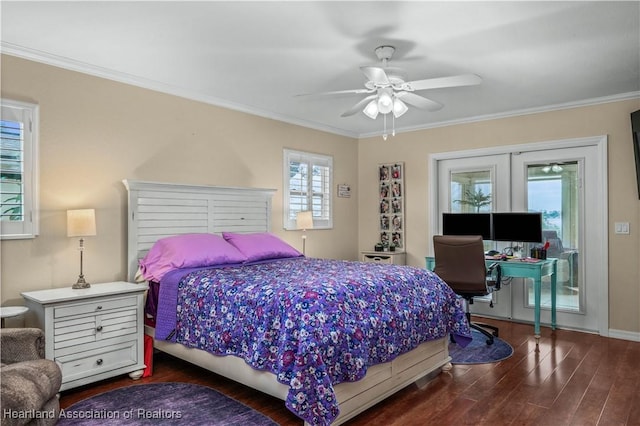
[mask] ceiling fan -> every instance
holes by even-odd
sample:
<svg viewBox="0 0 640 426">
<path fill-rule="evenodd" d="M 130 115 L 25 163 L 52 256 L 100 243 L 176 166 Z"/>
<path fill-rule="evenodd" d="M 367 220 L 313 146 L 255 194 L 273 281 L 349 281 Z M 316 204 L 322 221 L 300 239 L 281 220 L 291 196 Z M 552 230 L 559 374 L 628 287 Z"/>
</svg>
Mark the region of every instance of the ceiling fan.
<svg viewBox="0 0 640 426">
<path fill-rule="evenodd" d="M 324 95 L 345 94 L 371 94 L 361 100 L 352 107 L 340 115 L 346 117 L 353 115 L 362 110 L 365 115 L 372 119 L 376 119 L 379 113 L 385 116 L 391 112 L 394 118 L 398 118 L 408 111 L 408 104 L 414 107 L 431 111 L 436 111 L 442 108 L 442 104 L 413 92 L 430 89 L 476 85 L 483 81 L 479 76 L 472 74 L 467 74 L 445 77 L 408 81 L 405 71 L 400 68 L 388 66 L 388 63 L 396 49 L 392 46 L 384 45 L 376 48 L 375 53 L 381 62 L 381 66 L 365 66 L 359 67 L 368 80 L 362 89 L 343 90 L 320 93 Z"/>
</svg>

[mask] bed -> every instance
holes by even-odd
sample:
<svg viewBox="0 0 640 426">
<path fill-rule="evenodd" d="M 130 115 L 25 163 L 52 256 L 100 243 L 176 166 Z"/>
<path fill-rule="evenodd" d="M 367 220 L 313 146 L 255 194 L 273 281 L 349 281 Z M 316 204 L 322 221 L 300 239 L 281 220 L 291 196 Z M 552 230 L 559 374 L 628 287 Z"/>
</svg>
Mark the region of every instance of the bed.
<svg viewBox="0 0 640 426">
<path fill-rule="evenodd" d="M 340 424 L 411 383 L 449 367 L 448 342 L 450 332 L 464 344 L 471 334 L 460 302 L 445 284 L 429 271 L 404 266 L 306 258 L 270 233 L 271 198 L 275 190 L 170 184 L 125 180 L 128 193 L 128 250 L 129 280 L 133 281 L 142 259 L 148 259 L 164 241 L 184 240 L 198 234 L 217 244 L 230 243 L 246 258 L 238 259 L 230 254 L 221 264 L 218 258 L 206 265 L 172 265 L 154 285 L 159 292 L 155 326 L 146 326 L 146 333 L 154 338 L 154 347 L 285 401 L 286 407 L 308 424 Z M 253 257 L 252 248 L 262 255 L 263 244 L 255 244 L 255 238 L 272 238 L 285 246 L 280 257 Z"/>
</svg>

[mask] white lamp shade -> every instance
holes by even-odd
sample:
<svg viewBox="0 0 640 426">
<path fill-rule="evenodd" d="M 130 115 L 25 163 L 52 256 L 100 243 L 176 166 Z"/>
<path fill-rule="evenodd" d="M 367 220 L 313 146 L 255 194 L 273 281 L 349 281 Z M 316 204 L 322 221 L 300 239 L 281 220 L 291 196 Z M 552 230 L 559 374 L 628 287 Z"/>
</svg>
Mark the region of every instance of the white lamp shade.
<svg viewBox="0 0 640 426">
<path fill-rule="evenodd" d="M 401 116 L 408 111 L 408 108 L 404 102 L 399 99 L 395 98 L 393 102 L 393 113 L 396 119 L 397 118 Z"/>
<path fill-rule="evenodd" d="M 366 115 L 370 118 L 375 120 L 379 113 L 377 103 L 377 99 L 373 99 L 375 100 L 370 101 L 364 109 L 363 111 L 365 115 Z"/>
<path fill-rule="evenodd" d="M 96 236 L 96 232 L 95 209 L 79 209 L 77 210 L 67 210 L 67 236 L 70 237 Z"/>
<path fill-rule="evenodd" d="M 302 211 L 297 213 L 296 220 L 297 229 L 313 229 L 313 222 L 312 211 Z"/>
</svg>

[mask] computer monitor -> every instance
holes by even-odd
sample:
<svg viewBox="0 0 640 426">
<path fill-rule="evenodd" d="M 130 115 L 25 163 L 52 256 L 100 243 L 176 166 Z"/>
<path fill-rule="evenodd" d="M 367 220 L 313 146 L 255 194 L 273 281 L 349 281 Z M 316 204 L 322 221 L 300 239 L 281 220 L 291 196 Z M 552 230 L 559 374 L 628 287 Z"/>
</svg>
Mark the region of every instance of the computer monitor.
<svg viewBox="0 0 640 426">
<path fill-rule="evenodd" d="M 481 235 L 483 240 L 491 240 L 491 213 L 443 213 L 442 217 L 443 221 L 442 226 L 442 231 L 443 235 Z"/>
<path fill-rule="evenodd" d="M 522 242 L 527 242 L 538 243 L 542 242 L 542 213 L 509 212 L 492 213 L 492 240 L 497 241 Z"/>
</svg>

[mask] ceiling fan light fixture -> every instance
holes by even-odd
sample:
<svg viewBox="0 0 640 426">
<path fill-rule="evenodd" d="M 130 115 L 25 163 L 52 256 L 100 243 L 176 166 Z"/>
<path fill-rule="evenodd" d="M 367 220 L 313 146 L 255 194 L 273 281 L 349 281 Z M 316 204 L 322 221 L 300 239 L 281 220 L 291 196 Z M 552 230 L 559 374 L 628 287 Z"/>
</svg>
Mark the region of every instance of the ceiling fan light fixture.
<svg viewBox="0 0 640 426">
<path fill-rule="evenodd" d="M 398 118 L 404 114 L 408 111 L 408 107 L 407 106 L 404 102 L 397 98 L 394 98 L 393 103 L 393 113 L 395 118 Z"/>
<path fill-rule="evenodd" d="M 379 100 L 375 99 L 371 101 L 370 101 L 364 109 L 363 112 L 365 115 L 374 120 L 377 118 L 379 112 L 378 105 L 378 101 Z"/>
<path fill-rule="evenodd" d="M 555 173 L 559 173 L 563 171 L 563 167 L 560 164 L 556 163 L 551 163 L 541 168 L 541 171 L 544 173 L 554 172 Z"/>
</svg>

